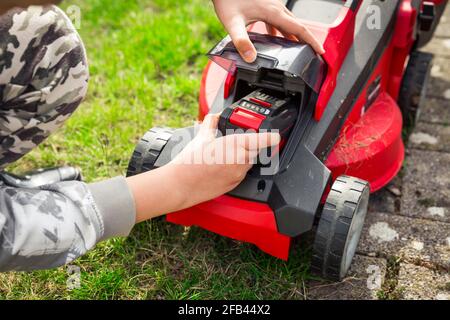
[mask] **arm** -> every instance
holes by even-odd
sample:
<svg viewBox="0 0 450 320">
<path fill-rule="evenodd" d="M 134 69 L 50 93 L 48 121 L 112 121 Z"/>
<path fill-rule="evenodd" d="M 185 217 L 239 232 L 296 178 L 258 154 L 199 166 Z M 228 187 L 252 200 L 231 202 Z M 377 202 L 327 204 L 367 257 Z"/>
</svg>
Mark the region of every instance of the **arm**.
<svg viewBox="0 0 450 320">
<path fill-rule="evenodd" d="M 128 235 L 134 224 L 167 213 L 177 211 L 214 198 L 234 188 L 244 178 L 259 150 L 270 145 L 276 145 L 280 139 L 278 134 L 251 134 L 241 135 L 244 139 L 238 139 L 236 143 L 228 144 L 238 136 L 230 136 L 215 138 L 218 116 L 207 116 L 196 138 L 169 164 L 161 168 L 129 178 L 119 177 L 90 184 L 76 181 L 59 183 L 42 187 L 38 189 L 19 189 L 0 185 L 0 271 L 44 269 L 55 267 L 68 263 L 85 253 L 98 242 L 111 237 Z M 214 152 L 210 163 L 188 164 L 188 160 L 200 151 L 221 149 L 224 153 Z M 232 152 L 241 163 L 222 164 L 217 154 L 227 154 Z"/>
<path fill-rule="evenodd" d="M 94 246 L 97 241 L 105 236 L 107 232 L 115 232 L 104 218 L 99 210 L 87 185 L 81 182 L 75 181 L 71 182 L 64 182 L 46 186 L 39 189 L 23 189 L 10 187 L 0 184 L 0 271 L 17 270 L 28 270 L 55 267 L 69 262 L 81 255 Z M 121 201 L 130 201 L 124 196 L 120 195 Z M 133 212 L 128 209 L 128 216 Z M 133 203 L 129 202 L 130 208 Z"/>
</svg>

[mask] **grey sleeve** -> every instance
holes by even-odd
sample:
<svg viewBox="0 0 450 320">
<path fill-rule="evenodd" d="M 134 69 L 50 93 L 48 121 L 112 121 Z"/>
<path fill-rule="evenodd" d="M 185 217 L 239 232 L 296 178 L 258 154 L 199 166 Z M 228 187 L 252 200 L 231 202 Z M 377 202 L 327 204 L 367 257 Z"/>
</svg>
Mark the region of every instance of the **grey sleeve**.
<svg viewBox="0 0 450 320">
<path fill-rule="evenodd" d="M 135 221 L 135 213 L 134 200 L 124 178 L 120 177 L 89 185 L 79 181 L 63 182 L 44 186 L 38 189 L 21 189 L 0 185 L 0 271 L 47 269 L 69 263 L 80 256 L 93 247 L 97 242 L 113 236 L 126 236 L 131 230 Z"/>
</svg>

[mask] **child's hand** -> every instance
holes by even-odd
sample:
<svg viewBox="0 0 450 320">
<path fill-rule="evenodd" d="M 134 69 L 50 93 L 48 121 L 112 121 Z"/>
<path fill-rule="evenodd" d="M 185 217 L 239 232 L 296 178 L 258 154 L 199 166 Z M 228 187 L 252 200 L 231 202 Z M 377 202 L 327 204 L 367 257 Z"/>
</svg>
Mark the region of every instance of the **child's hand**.
<svg viewBox="0 0 450 320">
<path fill-rule="evenodd" d="M 189 207 L 214 198 L 232 190 L 244 179 L 248 171 L 253 165 L 258 154 L 261 149 L 276 145 L 281 141 L 278 133 L 251 133 L 223 136 L 216 139 L 216 133 L 219 117 L 218 115 L 207 115 L 195 139 L 169 164 L 178 180 L 180 196 L 186 199 L 182 207 Z"/>
<path fill-rule="evenodd" d="M 276 35 L 276 28 L 287 38 L 294 40 L 302 40 L 311 45 L 317 53 L 322 54 L 325 52 L 321 44 L 307 28 L 278 0 L 213 0 L 217 15 L 230 35 L 237 49 L 245 61 L 252 62 L 256 59 L 256 50 L 249 38 L 247 33 L 246 26 L 251 23 L 258 21 L 262 21 L 266 23 L 268 33 L 272 35 Z"/>
<path fill-rule="evenodd" d="M 178 211 L 212 199 L 234 189 L 245 177 L 247 172 L 252 166 L 256 157 L 261 149 L 277 145 L 280 141 L 279 133 L 252 133 L 227 136 L 216 138 L 216 132 L 218 121 L 218 115 L 207 115 L 201 127 L 199 133 L 173 161 L 162 167 L 127 179 L 135 200 L 137 213 L 137 222 L 143 221 L 162 214 Z"/>
</svg>

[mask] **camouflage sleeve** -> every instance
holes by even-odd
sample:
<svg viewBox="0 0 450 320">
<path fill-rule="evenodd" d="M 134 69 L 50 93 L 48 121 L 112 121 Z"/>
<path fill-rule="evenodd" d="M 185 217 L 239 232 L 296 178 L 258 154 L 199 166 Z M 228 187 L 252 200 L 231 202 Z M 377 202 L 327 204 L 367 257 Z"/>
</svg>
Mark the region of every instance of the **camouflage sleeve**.
<svg viewBox="0 0 450 320">
<path fill-rule="evenodd" d="M 134 205 L 133 198 L 124 178 L 120 177 L 88 185 L 78 181 L 60 183 L 44 186 L 38 189 L 21 189 L 0 185 L 0 271 L 45 269 L 67 264 L 85 253 L 94 246 L 97 242 L 113 236 L 124 236 L 128 234 L 135 222 Z"/>
<path fill-rule="evenodd" d="M 34 6 L 26 9 L 15 8 L 0 16 L 0 171 L 32 150 L 63 124 L 79 105 L 87 91 L 88 67 L 83 44 L 73 25 L 63 11 L 54 6 Z M 23 189 L 10 187 L 0 182 L 0 271 L 41 269 L 54 267 L 68 263 L 83 254 L 99 241 L 110 237 L 128 235 L 135 221 L 134 199 L 124 178 L 120 177 L 93 184 L 86 184 L 78 181 L 63 182 L 34 189 Z"/>
</svg>

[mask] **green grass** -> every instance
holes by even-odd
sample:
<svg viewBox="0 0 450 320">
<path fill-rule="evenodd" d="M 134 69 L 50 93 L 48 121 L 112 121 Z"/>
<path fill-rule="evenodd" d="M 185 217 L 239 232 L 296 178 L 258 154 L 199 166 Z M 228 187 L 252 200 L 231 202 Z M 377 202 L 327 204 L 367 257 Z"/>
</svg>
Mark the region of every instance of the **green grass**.
<svg viewBox="0 0 450 320">
<path fill-rule="evenodd" d="M 76 3 L 83 11 L 80 33 L 86 44 L 90 63 L 91 77 L 89 93 L 87 99 L 62 129 L 11 168 L 15 172 L 41 167 L 66 164 L 82 167 L 85 178 L 90 181 L 123 174 L 136 141 L 148 128 L 158 125 L 177 127 L 189 125 L 196 119 L 201 72 L 207 60 L 204 54 L 225 34 L 215 15 L 209 0 L 160 0 L 156 1 L 142 0 L 113 1 L 108 0 L 73 0 L 65 2 L 64 7 Z M 289 262 L 283 262 L 267 255 L 250 245 L 236 242 L 196 228 L 187 229 L 159 222 L 149 222 L 138 225 L 127 239 L 113 239 L 103 243 L 73 264 L 81 268 L 81 288 L 69 291 L 66 284 L 69 277 L 66 267 L 53 270 L 28 273 L 0 273 L 0 299 L 183 299 L 246 298 L 255 299 L 304 298 L 305 281 L 310 278 L 308 269 L 310 253 L 308 247 L 296 247 Z"/>
</svg>

